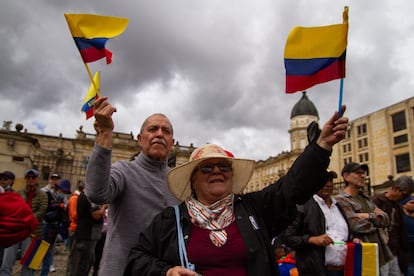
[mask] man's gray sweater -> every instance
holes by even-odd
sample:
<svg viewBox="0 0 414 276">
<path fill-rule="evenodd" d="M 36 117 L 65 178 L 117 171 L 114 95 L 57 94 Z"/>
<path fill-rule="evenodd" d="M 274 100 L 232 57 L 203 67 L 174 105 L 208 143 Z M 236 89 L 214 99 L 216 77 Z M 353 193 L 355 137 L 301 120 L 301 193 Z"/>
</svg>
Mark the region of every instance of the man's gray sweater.
<svg viewBox="0 0 414 276">
<path fill-rule="evenodd" d="M 125 268 L 130 249 L 136 244 L 139 235 L 150 223 L 155 215 L 165 208 L 178 203 L 168 190 L 166 178 L 168 170 L 167 163 L 153 160 L 141 153 L 133 161 L 118 161 L 111 165 L 111 150 L 95 145 L 89 161 L 86 173 L 86 183 L 85 193 L 92 202 L 99 204 L 109 203 L 108 216 L 108 230 L 103 254 L 100 267 L 100 276 L 111 276 L 122 275 Z"/>
</svg>

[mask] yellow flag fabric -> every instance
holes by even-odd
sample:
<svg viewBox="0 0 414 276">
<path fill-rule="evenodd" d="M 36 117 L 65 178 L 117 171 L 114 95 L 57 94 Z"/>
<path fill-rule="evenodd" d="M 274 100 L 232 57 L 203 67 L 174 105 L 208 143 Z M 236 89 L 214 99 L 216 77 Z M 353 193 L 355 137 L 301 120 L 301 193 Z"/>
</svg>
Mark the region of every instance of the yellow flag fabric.
<svg viewBox="0 0 414 276">
<path fill-rule="evenodd" d="M 128 19 L 124 18 L 108 16 L 104 16 L 91 14 L 64 14 L 70 30 L 73 37 L 85 38 L 89 39 L 96 38 L 112 38 L 121 34 L 124 32 L 128 24 Z"/>
<path fill-rule="evenodd" d="M 378 253 L 378 244 L 376 243 L 362 243 L 362 263 L 361 268 L 362 266 L 361 272 L 362 276 L 372 276 L 379 275 Z"/>
<path fill-rule="evenodd" d="M 101 96 L 100 91 L 100 71 L 97 71 L 94 76 L 93 81 L 95 83 L 91 83 L 88 91 L 84 99 L 83 105 L 81 109 L 82 111 L 86 113 L 86 119 L 87 119 L 91 118 L 94 114 L 94 106 L 95 100 Z"/>
<path fill-rule="evenodd" d="M 285 50 L 285 58 L 294 58 L 299 59 L 336 57 L 342 56 L 347 46 L 347 38 L 348 24 L 337 24 L 323 27 L 295 27 L 289 34 Z"/>
</svg>

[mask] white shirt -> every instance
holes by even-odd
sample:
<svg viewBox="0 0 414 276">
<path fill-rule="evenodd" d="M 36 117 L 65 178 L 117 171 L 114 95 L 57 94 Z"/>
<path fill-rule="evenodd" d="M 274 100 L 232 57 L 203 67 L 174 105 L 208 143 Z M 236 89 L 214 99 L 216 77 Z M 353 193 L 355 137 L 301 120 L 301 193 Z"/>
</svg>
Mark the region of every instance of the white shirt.
<svg viewBox="0 0 414 276">
<path fill-rule="evenodd" d="M 332 203 L 330 207 L 329 207 L 322 198 L 315 194 L 313 197 L 319 206 L 323 213 L 325 217 L 326 234 L 335 242 L 346 242 L 348 237 L 349 230 L 345 219 L 336 204 L 336 200 L 331 196 Z M 346 245 L 338 244 L 331 244 L 325 248 L 325 264 L 333 265 L 337 266 L 344 265 L 346 256 L 347 249 Z"/>
</svg>

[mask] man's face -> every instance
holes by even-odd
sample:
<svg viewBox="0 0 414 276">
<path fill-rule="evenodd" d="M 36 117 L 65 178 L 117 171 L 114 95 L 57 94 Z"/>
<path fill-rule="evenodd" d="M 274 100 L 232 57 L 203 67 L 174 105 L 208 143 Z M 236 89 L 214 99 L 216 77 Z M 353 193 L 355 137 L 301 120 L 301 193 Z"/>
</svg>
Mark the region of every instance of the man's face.
<svg viewBox="0 0 414 276">
<path fill-rule="evenodd" d="M 170 123 L 168 119 L 163 116 L 159 115 L 153 115 L 147 119 L 143 127 L 142 132 L 138 136 L 138 142 L 141 147 L 144 154 L 150 158 L 154 160 L 165 161 L 174 143 L 173 134 L 173 130 Z"/>
<path fill-rule="evenodd" d="M 348 185 L 351 185 L 357 188 L 363 189 L 361 188 L 363 188 L 365 184 L 365 180 L 366 172 L 362 169 L 361 168 L 353 172 L 348 172 L 343 175 L 344 180 L 348 182 Z"/>
<path fill-rule="evenodd" d="M 394 186 L 392 189 L 394 193 L 395 197 L 395 201 L 398 202 L 399 202 L 405 199 L 409 196 L 410 196 L 412 191 L 408 188 L 402 188 Z"/>
<path fill-rule="evenodd" d="M 59 178 L 55 177 L 51 177 L 49 182 L 50 186 L 50 187 L 54 189 L 56 184 L 58 184 L 60 180 Z"/>
<path fill-rule="evenodd" d="M 317 195 L 321 197 L 321 198 L 325 200 L 327 198 L 331 196 L 333 192 L 333 184 L 332 180 L 328 180 L 323 188 L 320 189 L 317 193 Z"/>
<path fill-rule="evenodd" d="M 37 184 L 39 179 L 39 177 L 34 175 L 35 174 L 30 173 L 25 177 L 26 185 L 26 186 L 30 188 L 34 188 Z"/>
<path fill-rule="evenodd" d="M 13 180 L 5 176 L 4 176 L 0 178 L 0 185 L 4 188 L 5 188 L 12 184 Z"/>
</svg>

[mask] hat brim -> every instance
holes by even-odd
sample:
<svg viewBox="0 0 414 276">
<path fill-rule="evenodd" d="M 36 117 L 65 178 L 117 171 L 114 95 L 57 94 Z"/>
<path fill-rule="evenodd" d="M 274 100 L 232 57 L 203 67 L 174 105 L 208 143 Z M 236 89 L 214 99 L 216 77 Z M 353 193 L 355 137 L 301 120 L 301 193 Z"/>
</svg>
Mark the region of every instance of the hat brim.
<svg viewBox="0 0 414 276">
<path fill-rule="evenodd" d="M 168 186 L 170 191 L 175 197 L 181 201 L 186 200 L 191 194 L 191 188 L 190 179 L 191 175 L 196 167 L 203 161 L 207 159 L 216 158 L 221 158 L 229 160 L 232 164 L 233 180 L 232 186 L 233 184 L 232 190 L 234 194 L 240 193 L 245 187 L 248 183 L 253 173 L 255 164 L 255 160 L 241 159 L 209 156 L 198 159 L 171 169 L 168 174 L 167 177 Z"/>
</svg>

